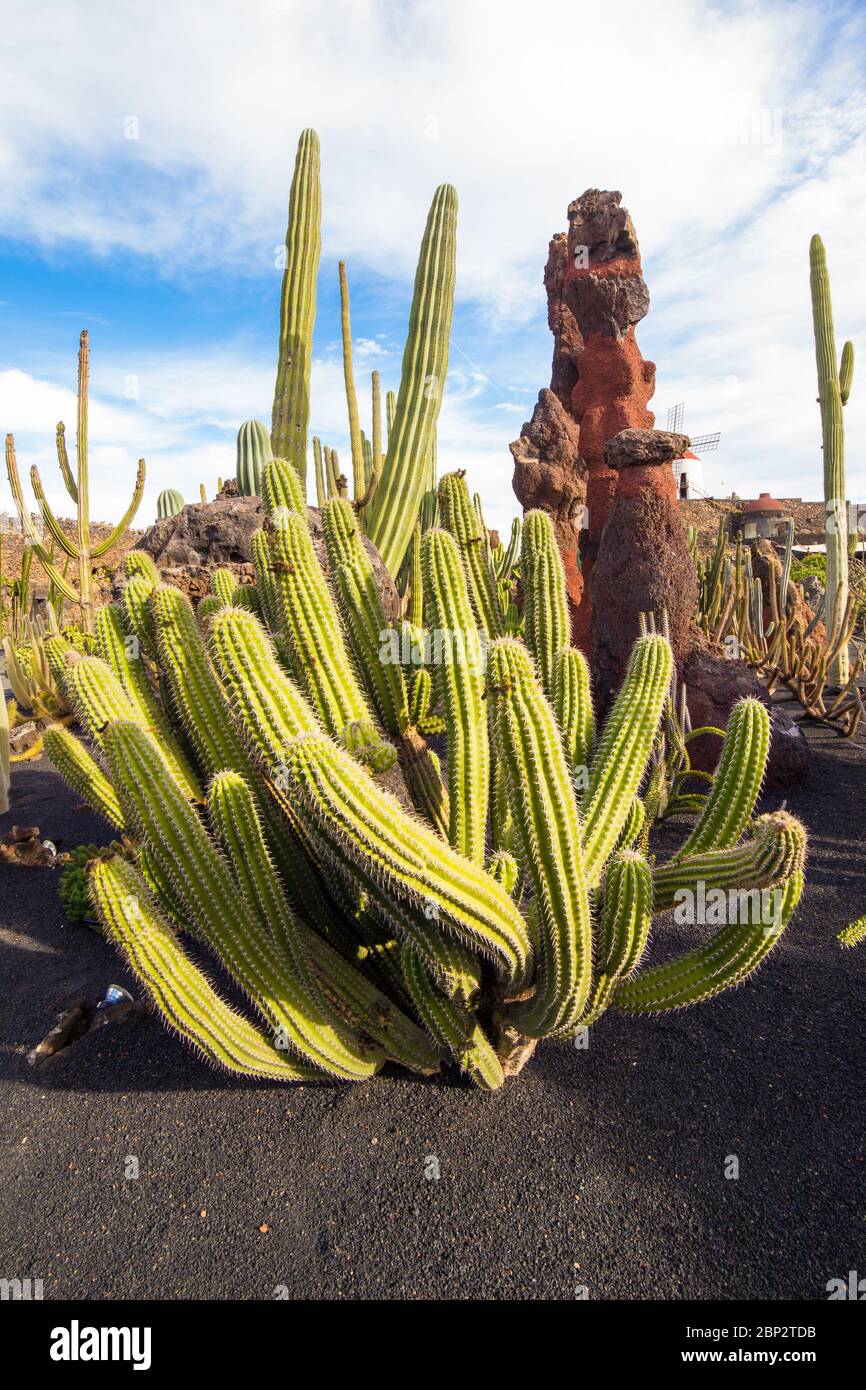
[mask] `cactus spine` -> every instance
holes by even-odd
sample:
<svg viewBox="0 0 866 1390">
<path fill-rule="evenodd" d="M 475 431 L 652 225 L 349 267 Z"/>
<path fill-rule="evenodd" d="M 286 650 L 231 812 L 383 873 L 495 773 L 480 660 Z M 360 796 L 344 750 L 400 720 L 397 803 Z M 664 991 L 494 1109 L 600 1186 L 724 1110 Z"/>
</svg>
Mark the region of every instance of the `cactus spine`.
<svg viewBox="0 0 866 1390">
<path fill-rule="evenodd" d="M 833 322 L 829 278 L 824 247 L 820 236 L 814 235 L 810 245 L 810 280 L 822 430 L 826 531 L 827 574 L 826 578 L 828 642 L 832 644 L 843 622 L 848 600 L 848 569 L 843 407 L 848 398 L 853 372 L 853 345 L 847 342 L 843 351 L 841 373 L 838 367 Z M 831 662 L 828 674 L 829 684 L 845 687 L 849 676 L 848 643 L 842 643 Z"/>
<path fill-rule="evenodd" d="M 266 425 L 257 420 L 250 420 L 241 424 L 238 430 L 236 448 L 236 480 L 240 496 L 260 496 L 262 475 L 266 464 L 273 458 L 270 435 Z"/>
<path fill-rule="evenodd" d="M 307 129 L 300 136 L 289 200 L 285 266 L 281 290 L 278 362 L 272 418 L 271 441 L 274 456 L 288 459 L 305 489 L 307 465 L 307 436 L 310 406 L 310 381 L 313 331 L 316 317 L 316 287 L 321 244 L 320 141 L 315 131 Z"/>
<path fill-rule="evenodd" d="M 428 481 L 428 463 L 445 384 L 455 285 L 457 196 L 451 185 L 441 185 L 434 196 L 423 238 L 416 276 L 400 386 L 380 480 L 366 519 L 367 531 L 391 576 L 396 577 L 410 543 L 421 498 Z"/>
</svg>

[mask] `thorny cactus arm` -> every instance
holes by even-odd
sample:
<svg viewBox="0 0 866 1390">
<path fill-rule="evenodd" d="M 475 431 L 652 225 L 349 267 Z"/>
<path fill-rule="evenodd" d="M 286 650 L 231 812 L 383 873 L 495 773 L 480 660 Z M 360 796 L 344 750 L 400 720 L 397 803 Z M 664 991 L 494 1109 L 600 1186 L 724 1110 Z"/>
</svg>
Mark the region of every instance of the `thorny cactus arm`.
<svg viewBox="0 0 866 1390">
<path fill-rule="evenodd" d="M 505 1080 L 499 1059 L 476 1017 L 460 1003 L 447 997 L 430 977 L 421 958 L 408 941 L 401 950 L 401 963 L 405 980 L 417 1012 L 435 1041 L 450 1050 L 461 1067 L 481 1089 L 494 1090 L 499 1088 Z"/>
<path fill-rule="evenodd" d="M 266 464 L 262 476 L 262 498 L 267 516 L 274 522 L 280 520 L 284 511 L 301 517 L 306 525 L 307 513 L 305 497 L 302 485 L 295 471 L 285 458 L 275 457 Z"/>
<path fill-rule="evenodd" d="M 713 780 L 713 785 L 695 827 L 677 853 L 678 859 L 707 850 L 727 848 L 736 845 L 748 825 L 760 792 L 765 774 L 770 742 L 770 720 L 768 711 L 760 701 L 749 698 L 736 701 L 729 717 L 718 765 Z"/>
<path fill-rule="evenodd" d="M 583 798 L 583 835 L 586 870 L 590 888 L 600 883 L 604 866 L 625 825 L 646 768 L 669 688 L 672 666 L 671 647 L 662 636 L 653 635 L 639 638 L 634 646 L 624 682 L 606 723 L 592 761 L 588 786 Z"/>
<path fill-rule="evenodd" d="M 196 775 L 175 738 L 169 721 L 152 692 L 140 653 L 130 649 L 118 606 L 107 605 L 98 611 L 95 626 L 96 645 L 99 656 L 115 672 L 138 713 L 143 727 L 148 728 L 158 739 L 164 755 L 180 785 L 184 786 L 190 799 L 202 801 L 203 794 Z"/>
<path fill-rule="evenodd" d="M 373 725 L 373 717 L 362 692 L 348 653 L 336 610 L 314 550 L 305 519 L 289 514 L 282 517 L 272 536 L 272 567 L 282 623 L 291 645 L 293 666 L 303 678 L 306 694 L 327 730 L 339 738 L 348 724 L 358 721 Z"/>
<path fill-rule="evenodd" d="M 469 592 L 478 625 L 492 639 L 502 635 L 502 620 L 495 577 L 490 560 L 488 536 L 470 496 L 464 475 L 459 472 L 444 475 L 439 484 L 439 499 L 442 510 L 444 526 L 454 537 L 464 564 Z"/>
<path fill-rule="evenodd" d="M 309 735 L 296 739 L 285 752 L 291 779 L 290 795 L 296 800 L 298 813 L 307 815 L 314 823 L 319 837 L 338 854 L 345 854 L 362 872 L 374 871 L 384 897 L 393 900 L 396 908 L 412 909 L 421 928 L 433 941 L 454 936 L 468 948 L 492 958 L 507 987 L 523 985 L 529 969 L 531 950 L 526 925 L 514 903 L 486 873 L 465 861 L 423 824 L 407 816 L 394 797 L 382 789 L 345 753 L 322 736 Z"/>
<path fill-rule="evenodd" d="M 770 927 L 762 921 L 761 907 L 748 902 L 742 915 L 744 920 L 726 924 L 706 943 L 667 964 L 645 969 L 618 984 L 613 1001 L 614 1007 L 626 1013 L 654 1013 L 703 1002 L 725 989 L 741 982 L 754 971 L 776 943 L 789 923 L 801 895 L 803 883 L 802 873 L 796 871 L 784 886 L 776 919 Z"/>
<path fill-rule="evenodd" d="M 525 599 L 524 612 L 526 642 L 538 665 L 542 685 L 549 698 L 554 699 L 554 686 L 559 654 L 570 645 L 571 630 L 564 571 L 550 516 L 545 511 L 535 510 L 526 514 L 522 528 L 521 575 Z"/>
<path fill-rule="evenodd" d="M 94 860 L 89 871 L 89 891 L 98 917 L 107 937 L 118 947 L 167 1024 L 210 1061 L 230 1071 L 248 1076 L 287 1081 L 327 1080 L 325 1073 L 299 1062 L 289 1061 L 258 1031 L 219 996 L 202 973 L 187 956 L 180 944 L 174 929 L 159 910 L 142 875 L 130 864 L 118 858 Z"/>
<path fill-rule="evenodd" d="M 123 816 L 120 805 L 111 783 L 90 753 L 78 739 L 66 729 L 55 725 L 47 729 L 44 736 L 44 746 L 47 757 L 74 792 L 117 830 L 123 829 Z"/>
<path fill-rule="evenodd" d="M 586 1028 L 597 1020 L 609 1005 L 618 980 L 631 974 L 637 967 L 647 945 L 652 918 L 653 900 L 652 874 L 645 857 L 630 851 L 616 853 L 610 862 L 605 879 L 603 900 L 597 928 L 597 959 L 590 996 L 580 1025 Z"/>
<path fill-rule="evenodd" d="M 450 809 L 449 840 L 454 849 L 479 866 L 484 860 L 490 774 L 490 761 L 484 691 L 483 652 L 458 547 L 451 533 L 433 528 L 423 538 L 422 557 L 427 626 L 443 648 L 435 665 L 435 677 L 445 714 L 447 731 Z"/>
<path fill-rule="evenodd" d="M 184 901 L 194 925 L 216 951 L 267 1023 L 306 1060 L 343 1079 L 360 1079 L 374 1073 L 382 1061 L 336 1033 L 295 978 L 282 950 L 261 926 L 253 909 L 235 884 L 225 861 L 216 851 L 195 811 L 180 794 L 155 743 L 144 730 L 121 720 L 109 726 L 104 737 L 114 781 L 129 826 L 148 841 L 158 863 Z"/>
<path fill-rule="evenodd" d="M 388 731 L 395 735 L 402 734 L 409 725 L 408 700 L 405 681 L 399 662 L 390 659 L 391 652 L 383 648 L 390 631 L 381 600 L 372 563 L 363 543 L 352 505 L 345 498 L 328 501 L 322 510 L 323 529 L 335 588 L 344 625 L 357 665 Z"/>
<path fill-rule="evenodd" d="M 554 668 L 552 701 L 563 740 L 564 747 L 572 773 L 581 768 L 588 768 L 595 740 L 595 721 L 591 694 L 589 666 L 583 653 L 571 646 L 559 651 Z"/>
<path fill-rule="evenodd" d="M 564 1035 L 576 1028 L 588 996 L 591 974 L 591 920 L 578 814 L 565 757 L 552 712 L 534 676 L 527 649 L 513 639 L 503 637 L 490 646 L 488 666 L 488 698 L 494 755 L 503 768 L 508 799 L 517 829 L 522 855 L 534 887 L 539 923 L 539 957 L 535 992 L 530 1001 L 512 1006 L 509 1018 L 522 1033 L 535 1037 L 551 1034 Z"/>
<path fill-rule="evenodd" d="M 655 912 L 666 911 L 675 905 L 679 894 L 686 893 L 693 897 L 701 884 L 704 891 L 740 889 L 746 892 L 776 886 L 804 868 L 807 835 L 802 823 L 785 811 L 778 811 L 758 818 L 753 824 L 750 837 L 735 847 L 693 853 L 656 867 L 653 877 L 653 899 Z"/>
<path fill-rule="evenodd" d="M 366 515 L 367 531 L 392 577 L 396 577 L 411 539 L 421 498 L 428 481 L 428 462 L 442 399 L 447 371 L 456 271 L 456 234 L 457 196 L 452 186 L 443 184 L 436 190 L 427 221 L 417 268 L 399 392 L 388 438 L 387 452 L 376 493 Z"/>
</svg>

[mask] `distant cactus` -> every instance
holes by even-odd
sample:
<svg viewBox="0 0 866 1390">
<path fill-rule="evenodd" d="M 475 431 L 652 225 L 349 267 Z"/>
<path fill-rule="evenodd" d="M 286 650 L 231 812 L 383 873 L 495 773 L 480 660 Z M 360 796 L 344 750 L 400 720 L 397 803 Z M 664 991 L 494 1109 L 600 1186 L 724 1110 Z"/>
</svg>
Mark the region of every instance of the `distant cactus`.
<svg viewBox="0 0 866 1390">
<path fill-rule="evenodd" d="M 58 423 L 56 429 L 56 447 L 61 476 L 76 509 L 77 526 L 74 540 L 62 528 L 45 496 L 38 468 L 31 467 L 31 482 L 44 524 L 52 542 L 50 550 L 37 532 L 24 496 L 17 467 L 13 434 L 6 437 L 6 460 L 8 477 L 25 536 L 48 576 L 53 594 L 80 606 L 82 627 L 86 633 L 92 632 L 94 617 L 93 586 L 94 562 L 109 554 L 122 538 L 132 521 L 142 498 L 145 481 L 145 460 L 139 459 L 133 497 L 123 517 L 102 541 L 94 542 L 91 531 L 89 504 L 88 430 L 89 380 L 89 337 L 86 329 L 80 336 L 78 363 L 77 415 L 77 468 L 74 476 L 68 459 L 64 423 Z M 68 577 L 67 568 L 70 561 L 76 563 L 78 574 L 77 590 Z M 62 571 L 55 562 L 55 547 L 68 560 Z"/>
<path fill-rule="evenodd" d="M 270 436 L 266 426 L 258 420 L 251 420 L 243 423 L 238 430 L 237 442 L 236 480 L 240 496 L 261 496 L 261 482 L 265 465 L 273 458 Z"/>
<path fill-rule="evenodd" d="M 176 515 L 182 510 L 186 504 L 182 494 L 175 489 L 165 489 L 159 495 L 157 501 L 157 515 L 159 519 Z"/>
</svg>

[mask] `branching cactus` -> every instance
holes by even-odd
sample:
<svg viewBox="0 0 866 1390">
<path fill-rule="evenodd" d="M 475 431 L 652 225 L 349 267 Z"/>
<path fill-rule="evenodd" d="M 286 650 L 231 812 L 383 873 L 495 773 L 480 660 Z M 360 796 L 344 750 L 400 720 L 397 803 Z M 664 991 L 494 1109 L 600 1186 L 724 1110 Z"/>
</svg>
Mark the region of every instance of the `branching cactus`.
<svg viewBox="0 0 866 1390">
<path fill-rule="evenodd" d="M 47 501 L 37 466 L 31 467 L 31 482 L 44 524 L 52 543 L 50 550 L 37 531 L 25 499 L 17 467 L 13 435 L 6 436 L 6 460 L 9 482 L 25 536 L 48 577 L 54 592 L 65 600 L 80 605 L 82 626 L 87 633 L 92 632 L 94 617 L 93 586 L 94 562 L 107 555 L 119 542 L 132 522 L 142 498 L 146 473 L 144 460 L 140 458 L 132 500 L 123 517 L 102 541 L 94 542 L 91 533 L 89 502 L 88 435 L 89 369 L 89 338 L 86 329 L 80 336 L 78 366 L 77 417 L 77 467 L 74 475 L 68 458 L 64 423 L 57 423 L 56 444 L 59 467 L 68 493 L 76 508 L 77 525 L 75 538 L 67 535 Z M 55 562 L 54 547 L 78 567 L 78 590 Z"/>
<path fill-rule="evenodd" d="M 659 860 L 651 841 L 654 820 L 645 807 L 656 739 L 670 696 L 672 654 L 665 636 L 650 631 L 636 642 L 622 687 L 603 728 L 596 731 L 585 661 L 568 643 L 561 562 L 544 520 L 527 517 L 521 566 L 528 641 L 502 633 L 502 575 L 511 585 L 515 559 L 496 555 L 461 477 L 442 480 L 442 528 L 428 527 L 420 546 L 426 628 L 388 619 L 355 505 L 336 495 L 323 508 L 326 564 L 318 558 L 298 475 L 290 462 L 275 458 L 263 470 L 266 523 L 253 542 L 256 586 L 238 586 L 229 571 L 218 571 L 197 612 L 140 551 L 127 556 L 124 593 L 97 619 L 96 655 L 71 654 L 60 636 L 49 640 L 49 659 L 86 737 L 58 728 L 46 735 L 46 750 L 70 785 L 111 827 L 122 847 L 92 863 L 89 892 L 107 937 L 120 948 L 166 1023 L 211 1061 L 241 1076 L 298 1082 L 366 1079 L 390 1060 L 422 1075 L 455 1065 L 479 1088 L 494 1091 L 525 1064 L 540 1041 L 573 1039 L 610 1013 L 652 1013 L 700 1002 L 745 979 L 780 940 L 801 893 L 806 845 L 801 823 L 784 811 L 757 814 L 769 743 L 768 712 L 755 700 L 734 705 L 710 793 L 676 812 L 687 820 L 679 853 Z M 671 956 L 652 924 L 665 912 L 706 927 L 694 948 Z M 205 973 L 210 959 L 246 1006 L 238 1013 Z M 447 777 L 426 738 L 442 733 Z"/>
</svg>

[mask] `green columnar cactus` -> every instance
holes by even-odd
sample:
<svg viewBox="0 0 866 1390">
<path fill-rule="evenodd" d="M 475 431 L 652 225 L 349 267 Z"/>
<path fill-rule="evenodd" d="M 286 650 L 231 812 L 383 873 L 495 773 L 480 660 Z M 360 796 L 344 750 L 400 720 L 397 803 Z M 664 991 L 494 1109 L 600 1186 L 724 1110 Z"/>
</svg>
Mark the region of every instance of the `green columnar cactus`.
<svg viewBox="0 0 866 1390">
<path fill-rule="evenodd" d="M 493 639 L 503 634 L 503 629 L 495 576 L 492 567 L 487 532 L 471 499 L 464 475 L 457 472 L 443 476 L 439 484 L 438 494 L 445 529 L 451 532 L 457 542 L 465 568 L 470 596 L 479 626 Z"/>
<path fill-rule="evenodd" d="M 328 731 L 340 737 L 348 724 L 358 721 L 373 727 L 374 720 L 361 689 L 346 647 L 335 606 L 318 562 L 305 518 L 287 513 L 275 528 L 271 543 L 272 567 L 282 627 L 290 642 L 293 668 L 301 673 L 306 694 Z"/>
<path fill-rule="evenodd" d="M 320 509 L 324 506 L 328 497 L 328 493 L 324 471 L 322 446 L 319 438 L 315 435 L 312 440 L 313 448 L 315 478 L 316 504 Z"/>
<path fill-rule="evenodd" d="M 254 533 L 251 538 L 251 552 L 260 604 L 263 619 L 270 632 L 279 631 L 280 621 L 277 593 L 271 568 L 271 558 L 267 535 L 261 530 Z"/>
<path fill-rule="evenodd" d="M 401 963 L 406 984 L 419 1015 L 435 1041 L 450 1050 L 461 1067 L 481 1089 L 494 1090 L 502 1086 L 505 1078 L 499 1058 L 483 1031 L 475 1015 L 457 1001 L 448 998 L 431 978 L 419 953 L 407 941 L 401 950 Z"/>
<path fill-rule="evenodd" d="M 843 407 L 848 398 L 853 372 L 853 344 L 846 343 L 843 353 L 841 373 L 837 365 L 837 360 L 829 282 L 824 246 L 820 236 L 814 235 L 810 245 L 810 279 L 822 430 L 826 519 L 827 593 L 827 641 L 832 644 L 842 624 L 848 600 L 848 569 Z M 842 644 L 830 666 L 828 678 L 830 685 L 845 686 L 849 676 L 848 644 Z"/>
<path fill-rule="evenodd" d="M 554 668 L 552 701 L 563 738 L 565 751 L 573 774 L 580 769 L 588 769 L 595 740 L 595 719 L 592 701 L 589 666 L 582 652 L 572 647 L 566 647 L 558 652 Z"/>
<path fill-rule="evenodd" d="M 598 955 L 587 1007 L 580 1021 L 582 1027 L 589 1027 L 609 1006 L 618 981 L 631 975 L 638 966 L 646 948 L 652 918 L 653 902 L 652 874 L 646 859 L 640 854 L 630 851 L 623 851 L 612 856 L 605 879 L 604 895 L 598 923 Z"/>
<path fill-rule="evenodd" d="M 801 896 L 804 877 L 798 871 L 784 885 L 778 918 L 771 929 L 764 922 L 760 906 L 748 903 L 742 914 L 743 920 L 727 923 L 705 944 L 667 964 L 646 969 L 618 984 L 613 1001 L 615 1007 L 626 1013 L 654 1013 L 703 1002 L 725 989 L 738 984 L 753 972 L 776 943 L 787 926 Z"/>
<path fill-rule="evenodd" d="M 159 579 L 154 582 L 140 574 L 136 574 L 125 582 L 121 591 L 120 602 L 125 628 L 128 634 L 137 638 L 140 651 L 149 659 L 156 660 L 157 653 L 155 632 L 151 615 L 148 607 L 151 595 Z"/>
<path fill-rule="evenodd" d="M 606 723 L 590 766 L 588 785 L 582 801 L 584 852 L 589 885 L 593 888 L 600 882 L 605 864 L 630 816 L 632 803 L 645 772 L 669 688 L 672 670 L 672 654 L 668 642 L 658 634 L 639 638 L 634 646 L 624 682 Z"/>
<path fill-rule="evenodd" d="M 525 600 L 524 615 L 526 641 L 538 664 L 542 686 L 549 698 L 553 699 L 558 655 L 570 645 L 571 631 L 564 572 L 551 518 L 546 511 L 537 510 L 526 513 L 522 529 L 521 572 Z"/>
<path fill-rule="evenodd" d="M 332 499 L 322 510 L 323 528 L 331 571 L 332 581 L 357 670 L 365 680 L 366 687 L 387 730 L 394 735 L 403 735 L 409 724 L 408 696 L 402 669 L 387 645 L 390 629 L 383 609 L 372 561 L 364 546 L 353 507 L 346 499 Z"/>
<path fill-rule="evenodd" d="M 713 778 L 713 785 L 694 828 L 678 852 L 679 858 L 710 849 L 723 849 L 737 844 L 750 820 L 761 789 L 765 774 L 770 742 L 770 720 L 768 711 L 760 701 L 748 697 L 737 702 L 731 710 L 719 762 Z"/>
<path fill-rule="evenodd" d="M 439 529 L 428 531 L 421 546 L 427 624 L 440 651 L 434 651 L 435 680 L 445 715 L 447 728 L 450 811 L 449 840 L 453 847 L 475 864 L 484 864 L 490 771 L 490 761 L 484 693 L 484 649 L 471 604 L 460 553 L 452 535 Z"/>
<path fill-rule="evenodd" d="M 281 518 L 283 513 L 287 512 L 300 516 L 306 521 L 307 514 L 305 496 L 297 475 L 287 460 L 280 458 L 275 458 L 266 464 L 262 479 L 262 496 L 266 511 L 270 519 L 275 522 Z"/>
<path fill-rule="evenodd" d="M 236 586 L 236 580 L 234 575 L 229 569 L 222 567 L 214 570 L 210 577 L 210 593 L 217 599 L 221 606 L 228 606 L 233 603 Z"/>
<path fill-rule="evenodd" d="M 291 794 L 299 812 L 310 816 L 329 851 L 347 857 L 359 870 L 374 866 L 383 895 L 395 913 L 395 925 L 404 929 L 404 913 L 410 913 L 415 932 L 413 942 L 424 954 L 439 953 L 451 935 L 468 947 L 491 957 L 507 986 L 522 986 L 529 968 L 531 949 L 526 925 L 514 903 L 484 871 L 471 865 L 423 825 L 407 816 L 394 796 L 376 786 L 347 754 L 322 736 L 308 735 L 297 738 L 286 750 Z"/>
<path fill-rule="evenodd" d="M 143 578 L 155 586 L 161 582 L 159 572 L 151 556 L 144 550 L 134 549 L 127 552 L 122 563 L 123 572 L 127 579 Z"/>
<path fill-rule="evenodd" d="M 157 497 L 157 518 L 162 519 L 179 514 L 185 506 L 185 501 L 182 494 L 176 489 L 164 489 Z"/>
<path fill-rule="evenodd" d="M 24 496 L 17 468 L 13 435 L 6 436 L 6 461 L 8 478 L 25 537 L 48 577 L 54 593 L 70 602 L 79 604 L 84 632 L 91 633 L 93 621 L 93 564 L 112 550 L 124 535 L 136 513 L 143 494 L 145 479 L 145 461 L 140 458 L 132 500 L 123 517 L 104 540 L 94 544 L 91 534 L 89 505 L 88 434 L 89 349 L 88 332 L 84 330 L 80 336 L 78 367 L 77 421 L 77 475 L 73 478 L 66 451 L 64 426 L 59 422 L 56 436 L 58 459 L 63 479 L 77 512 L 76 538 L 68 537 L 45 498 L 38 469 L 35 465 L 31 468 L 31 483 L 45 526 L 53 543 L 50 551 L 37 532 Z M 53 546 L 78 565 L 78 591 L 55 563 Z"/>
<path fill-rule="evenodd" d="M 579 818 L 561 738 L 551 710 L 535 678 L 529 653 L 514 639 L 502 638 L 490 645 L 488 671 L 488 699 L 494 755 L 503 768 L 508 799 L 520 841 L 522 857 L 534 886 L 538 917 L 539 956 L 536 988 L 532 999 L 511 1008 L 511 1020 L 526 1036 L 565 1035 L 575 1030 L 586 1002 L 591 980 L 591 923 L 589 897 L 584 867 Z"/>
<path fill-rule="evenodd" d="M 243 422 L 238 430 L 236 448 L 236 480 L 240 496 L 261 496 L 261 480 L 264 469 L 273 456 L 270 435 L 266 425 L 256 419 Z"/>
<path fill-rule="evenodd" d="M 315 131 L 308 129 L 300 136 L 289 200 L 285 264 L 281 292 L 278 361 L 272 419 L 271 442 L 275 456 L 288 459 L 305 490 L 307 463 L 307 434 L 309 421 L 313 331 L 316 317 L 316 286 L 321 244 L 320 142 Z"/>
<path fill-rule="evenodd" d="M 659 729 L 678 757 L 686 729 L 672 713 L 670 644 L 654 633 L 637 642 L 623 687 L 600 738 L 593 734 L 586 668 L 579 654 L 553 640 L 553 700 L 541 687 L 531 651 L 516 637 L 499 637 L 489 650 L 487 701 L 481 701 L 476 672 L 451 671 L 434 705 L 435 635 L 477 623 L 458 539 L 432 527 L 425 542 L 430 633 L 403 621 L 386 622 L 357 515 L 345 498 L 328 502 L 323 518 L 329 566 L 342 624 L 313 547 L 301 488 L 289 464 L 269 463 L 263 488 L 270 516 L 254 545 L 257 603 L 272 629 L 268 634 L 229 574 L 218 574 L 196 617 L 184 595 L 160 583 L 150 561 L 129 561 L 122 603 L 99 617 L 99 648 L 107 659 L 75 656 L 59 634 L 46 639 L 45 652 L 97 747 L 94 757 L 65 730 L 51 730 L 46 743 L 70 783 L 123 834 L 121 858 L 110 859 L 100 916 L 170 1023 L 213 1058 L 246 1074 L 305 1079 L 368 1076 L 387 1058 L 426 1073 L 450 1055 L 480 1087 L 493 1088 L 524 1064 L 538 1037 L 567 1037 L 594 1023 L 609 1006 L 642 1013 L 699 1001 L 746 977 L 778 938 L 798 895 L 805 849 L 804 829 L 785 812 L 753 818 L 767 747 L 767 713 L 752 701 L 734 708 L 710 797 L 679 800 L 696 824 L 681 853 L 657 865 L 650 843 Z M 642 963 L 652 914 L 691 902 L 724 924 L 713 941 L 665 965 Z M 269 1039 L 229 1010 L 186 957 L 184 936 L 217 956 L 273 1033 Z M 364 706 L 360 718 L 326 707 L 327 733 L 307 692 L 320 688 L 322 666 L 330 689 L 348 673 Z M 376 729 L 349 656 L 343 626 L 360 669 L 388 654 L 395 671 L 369 681 L 370 697 L 394 745 Z M 453 815 L 436 759 L 421 735 L 439 728 L 449 738 L 453 796 L 464 801 Z M 296 642 L 280 589 L 294 579 L 305 640 Z M 182 747 L 199 787 L 210 787 L 205 806 L 169 760 Z M 387 778 L 397 797 L 370 773 L 398 750 L 401 772 Z M 489 717 L 495 754 L 489 778 L 482 768 L 484 713 Z M 496 577 L 504 562 L 481 535 L 480 545 Z M 126 915 L 118 875 L 134 885 Z M 744 557 L 733 584 L 749 579 Z M 405 810 L 407 787 L 420 817 Z M 283 1060 L 281 1039 L 298 1055 Z M 772 931 L 761 919 L 773 903 Z M 574 775 L 591 758 L 587 779 Z"/>
<path fill-rule="evenodd" d="M 166 1023 L 210 1061 L 238 1074 L 283 1081 L 326 1080 L 328 1075 L 311 1066 L 287 1059 L 272 1043 L 222 999 L 181 947 L 172 923 L 161 913 L 141 873 L 118 857 L 93 860 L 89 875 L 89 892 L 104 932 L 116 943 Z"/>
<path fill-rule="evenodd" d="M 215 949 L 280 1042 L 326 1072 L 344 1079 L 361 1079 L 374 1073 L 381 1063 L 381 1054 L 368 1054 L 358 1041 L 336 1030 L 320 1006 L 299 981 L 282 946 L 268 930 L 233 879 L 227 865 L 210 840 L 195 811 L 181 795 L 155 743 L 144 729 L 122 720 L 109 725 L 104 734 L 105 746 L 127 823 L 140 836 L 145 836 L 162 871 L 170 878 L 200 936 Z"/>
<path fill-rule="evenodd" d="M 428 461 L 445 386 L 455 284 L 457 195 L 450 184 L 437 188 L 427 221 L 417 269 L 399 392 L 380 481 L 366 518 L 367 533 L 376 546 L 388 571 L 396 578 L 409 545 L 428 476 Z"/>
<path fill-rule="evenodd" d="M 114 829 L 121 830 L 123 826 L 123 815 L 114 789 L 108 778 L 92 756 L 80 741 L 64 727 L 56 725 L 46 730 L 44 738 L 44 748 L 47 756 L 70 787 L 98 814 L 104 817 Z"/>
<path fill-rule="evenodd" d="M 341 328 L 344 380 L 347 405 L 353 474 L 353 490 L 355 501 L 359 503 L 367 491 L 363 437 L 361 430 L 352 361 L 352 346 L 349 292 L 345 263 L 341 260 L 338 265 L 341 311 Z"/>
<path fill-rule="evenodd" d="M 750 836 L 736 847 L 702 851 L 678 858 L 656 868 L 653 878 L 654 911 L 665 911 L 676 906 L 678 895 L 685 894 L 693 898 L 700 891 L 705 895 L 713 891 L 739 889 L 747 893 L 777 886 L 803 869 L 805 858 L 805 833 L 801 824 L 783 810 L 759 818 L 753 823 Z"/>
<path fill-rule="evenodd" d="M 126 693 L 136 708 L 143 727 L 147 727 L 159 741 L 163 752 L 179 784 L 185 787 L 192 800 L 202 800 L 202 794 L 195 772 L 174 737 L 171 725 L 151 688 L 136 638 L 130 638 L 126 633 L 119 607 L 107 604 L 97 615 L 95 630 L 97 654 L 118 676 Z"/>
</svg>

